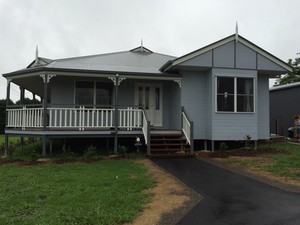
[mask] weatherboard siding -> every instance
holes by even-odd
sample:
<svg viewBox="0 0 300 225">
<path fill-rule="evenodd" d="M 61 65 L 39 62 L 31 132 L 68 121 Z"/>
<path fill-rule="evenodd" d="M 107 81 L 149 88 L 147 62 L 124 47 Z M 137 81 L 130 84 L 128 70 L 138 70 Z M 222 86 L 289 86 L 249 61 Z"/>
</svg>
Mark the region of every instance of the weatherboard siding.
<svg viewBox="0 0 300 225">
<path fill-rule="evenodd" d="M 164 122 L 164 126 L 165 126 L 171 129 L 181 129 L 181 96 L 180 92 L 181 90 L 178 84 L 177 83 L 172 81 L 173 82 L 169 82 L 164 85 L 164 93 L 165 99 L 163 108 L 164 112 L 163 116 Z"/>
<path fill-rule="evenodd" d="M 257 97 L 256 95 L 257 102 L 257 107 L 258 127 L 258 139 L 269 139 L 270 131 L 270 121 L 269 114 L 270 116 L 269 105 L 269 80 L 267 76 L 258 76 L 257 83 Z"/>
<path fill-rule="evenodd" d="M 207 112 L 206 114 L 207 106 L 207 94 L 206 73 L 197 72 L 199 73 L 184 72 L 183 75 L 182 85 L 181 92 L 181 101 L 184 108 L 190 120 L 194 122 L 194 139 L 206 139 L 206 126 Z"/>
</svg>

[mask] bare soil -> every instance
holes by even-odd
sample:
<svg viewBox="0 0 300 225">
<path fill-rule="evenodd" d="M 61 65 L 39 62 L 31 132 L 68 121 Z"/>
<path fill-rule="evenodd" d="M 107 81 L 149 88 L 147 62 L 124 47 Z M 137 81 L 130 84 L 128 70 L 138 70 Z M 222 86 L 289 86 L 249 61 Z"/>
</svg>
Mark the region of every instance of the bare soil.
<svg viewBox="0 0 300 225">
<path fill-rule="evenodd" d="M 271 172 L 260 170 L 262 169 L 252 167 L 248 167 L 235 162 L 229 161 L 223 158 L 219 158 L 215 157 L 216 158 L 212 158 L 202 159 L 209 161 L 209 162 L 221 167 L 240 173 L 253 178 L 260 181 L 284 190 L 292 192 L 296 192 L 300 193 L 300 181 L 287 178 L 272 174 Z M 230 157 L 242 160 L 246 158 L 249 159 L 266 164 L 272 164 L 272 159 L 269 159 L 257 156 L 232 156 Z"/>
<path fill-rule="evenodd" d="M 148 190 L 152 197 L 151 202 L 147 204 L 144 210 L 136 219 L 131 225 L 171 225 L 175 224 L 191 209 L 201 200 L 201 196 L 185 185 L 180 181 L 159 167 L 149 160 L 147 159 L 138 161 L 147 167 L 149 175 L 153 178 L 156 184 L 152 189 Z"/>
</svg>

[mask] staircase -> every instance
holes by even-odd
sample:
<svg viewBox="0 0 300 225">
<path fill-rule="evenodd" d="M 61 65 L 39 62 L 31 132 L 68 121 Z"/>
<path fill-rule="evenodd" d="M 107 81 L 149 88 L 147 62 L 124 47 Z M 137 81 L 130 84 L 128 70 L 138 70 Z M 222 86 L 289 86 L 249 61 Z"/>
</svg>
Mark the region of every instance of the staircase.
<svg viewBox="0 0 300 225">
<path fill-rule="evenodd" d="M 150 148 L 150 156 L 157 157 L 181 156 L 192 156 L 191 147 L 188 143 L 185 137 L 181 131 L 177 132 L 156 133 L 152 133 L 150 136 L 151 143 Z"/>
</svg>

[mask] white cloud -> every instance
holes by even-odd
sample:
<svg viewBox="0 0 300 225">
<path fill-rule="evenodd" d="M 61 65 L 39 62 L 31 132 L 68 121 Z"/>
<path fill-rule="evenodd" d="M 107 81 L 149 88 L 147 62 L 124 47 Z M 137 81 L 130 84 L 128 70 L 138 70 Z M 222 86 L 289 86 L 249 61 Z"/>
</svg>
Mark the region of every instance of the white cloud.
<svg viewBox="0 0 300 225">
<path fill-rule="evenodd" d="M 39 45 L 40 56 L 51 58 L 59 58 L 127 50 L 139 45 L 142 37 L 144 41 L 144 45 L 154 51 L 177 56 L 183 55 L 234 33 L 236 20 L 239 24 L 239 33 L 246 38 L 285 61 L 289 58 L 294 58 L 300 50 L 300 30 L 298 29 L 300 18 L 298 11 L 300 7 L 300 0 L 254 0 L 250 1 L 228 0 L 189 0 L 185 1 L 177 0 L 154 0 L 150 1 L 144 0 L 88 0 L 84 1 L 76 0 L 53 0 L 49 1 L 43 0 L 38 1 L 32 0 L 0 0 L 0 25 L 1 29 L 0 70 L 1 74 L 26 67 L 34 58 L 36 45 Z M 0 77 L 0 99 L 5 98 L 6 94 L 6 80 Z M 12 93 L 13 97 L 18 97 Z"/>
</svg>

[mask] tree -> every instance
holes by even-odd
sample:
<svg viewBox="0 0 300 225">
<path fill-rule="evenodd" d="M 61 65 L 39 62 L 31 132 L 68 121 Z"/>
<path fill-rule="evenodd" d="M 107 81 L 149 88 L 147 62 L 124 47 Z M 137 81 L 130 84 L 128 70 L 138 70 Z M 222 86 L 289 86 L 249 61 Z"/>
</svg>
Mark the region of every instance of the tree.
<svg viewBox="0 0 300 225">
<path fill-rule="evenodd" d="M 25 105 L 36 104 L 40 104 L 41 102 L 40 101 L 36 99 L 34 100 L 35 99 L 24 98 L 23 104 L 24 102 Z M 15 101 L 17 102 L 14 104 L 19 105 L 21 104 L 21 100 L 17 100 L 19 101 Z"/>
<path fill-rule="evenodd" d="M 280 85 L 293 83 L 298 82 L 300 82 L 300 57 L 296 58 L 295 57 L 294 61 L 291 59 L 288 60 L 288 64 L 293 68 L 293 71 L 288 73 L 284 75 L 281 75 L 281 77 L 277 79 L 274 86 L 278 86 Z M 300 53 L 297 53 L 298 56 Z"/>
<path fill-rule="evenodd" d="M 3 134 L 4 133 L 6 120 L 5 121 L 6 115 L 6 100 L 4 99 L 0 99 L 0 134 Z M 14 104 L 10 99 L 10 103 L 8 104 L 12 105 Z"/>
</svg>

